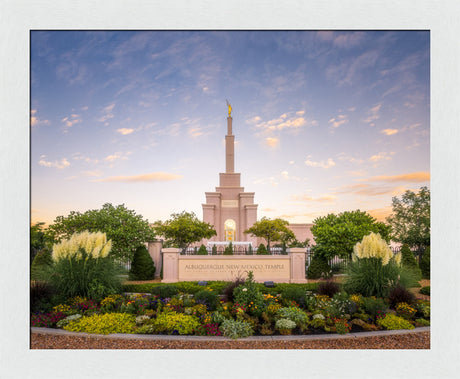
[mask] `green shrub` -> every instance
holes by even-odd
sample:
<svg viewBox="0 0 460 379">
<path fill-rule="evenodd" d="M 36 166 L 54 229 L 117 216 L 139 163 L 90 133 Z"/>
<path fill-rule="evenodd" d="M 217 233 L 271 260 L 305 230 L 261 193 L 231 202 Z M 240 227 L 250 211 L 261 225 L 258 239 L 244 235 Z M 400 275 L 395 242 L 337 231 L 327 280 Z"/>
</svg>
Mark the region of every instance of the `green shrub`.
<svg viewBox="0 0 460 379">
<path fill-rule="evenodd" d="M 201 244 L 201 245 L 197 252 L 197 255 L 208 255 L 208 253 L 205 245 L 203 244 Z"/>
<path fill-rule="evenodd" d="M 415 320 L 416 324 L 418 324 L 420 326 L 430 326 L 430 321 L 426 320 L 422 318 L 419 318 Z"/>
<path fill-rule="evenodd" d="M 31 280 L 41 280 L 45 279 L 48 275 L 48 273 L 51 268 L 53 263 L 51 252 L 46 248 L 39 251 L 35 256 L 32 262 L 31 267 L 30 276 Z"/>
<path fill-rule="evenodd" d="M 226 246 L 224 251 L 223 254 L 224 255 L 233 255 L 233 245 L 231 241 L 228 246 Z"/>
<path fill-rule="evenodd" d="M 286 287 L 280 292 L 283 300 L 295 301 L 297 303 L 301 305 L 305 305 L 305 301 L 306 291 L 302 288 L 301 287 L 289 286 L 290 287 Z"/>
<path fill-rule="evenodd" d="M 419 268 L 413 252 L 412 252 L 407 244 L 403 244 L 401 250 L 401 264 L 403 268 L 414 271 L 415 276 L 419 279 L 421 278 L 422 274 L 420 268 Z"/>
<path fill-rule="evenodd" d="M 171 311 L 158 314 L 156 319 L 152 323 L 154 330 L 158 333 L 176 334 L 183 335 L 188 335 L 193 334 L 200 326 L 200 321 L 196 316 L 183 314 L 184 313 L 178 313 Z"/>
<path fill-rule="evenodd" d="M 261 243 L 258 247 L 257 249 L 257 253 L 255 254 L 260 255 L 267 255 L 269 254 L 265 245 Z"/>
<path fill-rule="evenodd" d="M 420 294 L 421 294 L 425 295 L 430 296 L 430 286 L 427 286 L 423 287 L 419 290 Z"/>
<path fill-rule="evenodd" d="M 151 291 L 152 294 L 157 295 L 161 298 L 170 298 L 179 293 L 178 287 L 175 285 L 170 284 L 167 284 L 163 285 L 159 285 L 152 288 Z"/>
<path fill-rule="evenodd" d="M 292 321 L 298 326 L 302 324 L 306 324 L 308 321 L 308 317 L 306 313 L 302 310 L 300 308 L 294 307 L 284 307 L 277 310 L 276 315 L 277 317 L 283 319 L 288 319 Z"/>
<path fill-rule="evenodd" d="M 174 284 L 177 288 L 179 292 L 181 292 L 185 294 L 194 294 L 202 290 L 204 288 L 196 283 L 198 282 L 178 282 Z"/>
<path fill-rule="evenodd" d="M 136 316 L 131 314 L 123 313 L 107 313 L 105 314 L 94 314 L 90 316 L 85 316 L 78 319 L 70 321 L 63 329 L 75 332 L 81 332 L 98 334 L 127 333 L 134 333 L 134 328 L 136 324 Z"/>
<path fill-rule="evenodd" d="M 244 304 L 248 307 L 248 314 L 260 316 L 263 311 L 264 305 L 264 298 L 262 294 L 258 289 L 258 287 L 254 280 L 252 271 L 249 271 L 248 276 L 245 283 L 235 288 L 233 292 L 234 300 L 235 303 Z"/>
<path fill-rule="evenodd" d="M 408 321 L 403 318 L 390 313 L 387 313 L 385 317 L 377 319 L 377 324 L 383 327 L 388 330 L 410 329 L 414 329 L 414 326 Z"/>
<path fill-rule="evenodd" d="M 422 256 L 422 258 L 420 262 L 420 267 L 423 279 L 430 279 L 430 248 L 428 245 L 425 250 Z"/>
<path fill-rule="evenodd" d="M 362 306 L 366 313 L 370 315 L 375 318 L 384 314 L 388 311 L 388 304 L 382 298 L 368 297 L 363 297 L 362 300 Z"/>
<path fill-rule="evenodd" d="M 331 271 L 331 269 L 326 259 L 322 257 L 317 254 L 313 255 L 313 256 L 309 266 L 308 265 L 307 274 L 307 278 L 310 279 L 318 279 L 323 276 L 328 275 Z"/>
<path fill-rule="evenodd" d="M 215 311 L 220 301 L 219 298 L 218 293 L 214 291 L 206 290 L 202 290 L 196 293 L 195 292 L 194 298 L 196 302 L 197 303 L 201 303 L 205 304 L 210 311 Z"/>
<path fill-rule="evenodd" d="M 225 336 L 234 339 L 247 337 L 253 335 L 254 331 L 252 327 L 248 322 L 230 319 L 226 319 L 221 325 L 220 328 L 224 335 Z"/>
<path fill-rule="evenodd" d="M 217 247 L 218 246 L 214 245 L 212 247 L 212 255 L 217 255 Z"/>
<path fill-rule="evenodd" d="M 405 269 L 401 267 L 392 259 L 384 266 L 380 258 L 363 258 L 349 263 L 347 270 L 347 277 L 344 283 L 343 288 L 349 293 L 356 293 L 365 296 L 387 297 L 392 286 L 398 284 L 404 287 L 408 288 L 418 283 L 417 279 L 412 270 Z"/>
<path fill-rule="evenodd" d="M 111 247 L 111 241 L 107 241 L 104 233 L 95 233 L 83 232 L 81 233 L 76 233 L 69 239 L 54 245 L 52 256 L 54 263 L 52 269 L 52 273 L 49 279 L 59 294 L 67 298 L 79 296 L 100 300 L 108 295 L 120 292 L 121 283 L 118 275 L 119 271 L 117 267 L 109 255 Z"/>
<path fill-rule="evenodd" d="M 288 330 L 293 329 L 296 327 L 296 323 L 290 319 L 286 318 L 282 318 L 278 320 L 277 320 L 275 324 L 275 328 L 279 330 L 288 329 Z"/>
<path fill-rule="evenodd" d="M 253 251 L 252 244 L 250 244 L 248 249 L 246 253 L 246 255 L 253 255 Z"/>
<path fill-rule="evenodd" d="M 223 291 L 223 295 L 225 296 L 225 301 L 229 302 L 233 302 L 234 300 L 234 298 L 233 293 L 234 289 L 243 284 L 244 284 L 245 281 L 243 279 L 239 278 L 238 278 L 233 281 L 227 284 Z"/>
<path fill-rule="evenodd" d="M 156 269 L 153 261 L 145 245 L 140 245 L 136 250 L 134 254 L 129 275 L 129 280 L 137 280 L 141 281 L 154 279 Z"/>
<path fill-rule="evenodd" d="M 411 304 L 413 303 L 415 299 L 415 295 L 411 292 L 405 288 L 399 285 L 396 285 L 390 289 L 388 296 L 389 304 L 390 302 L 390 307 L 395 308 L 396 304 L 400 303 L 404 303 Z"/>
</svg>

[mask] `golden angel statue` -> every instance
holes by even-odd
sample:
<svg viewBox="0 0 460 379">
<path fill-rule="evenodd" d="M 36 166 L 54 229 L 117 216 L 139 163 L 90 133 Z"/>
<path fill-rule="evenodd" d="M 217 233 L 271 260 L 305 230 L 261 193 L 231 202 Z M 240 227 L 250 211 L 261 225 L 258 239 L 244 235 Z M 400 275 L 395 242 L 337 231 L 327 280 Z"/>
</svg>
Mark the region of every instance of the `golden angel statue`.
<svg viewBox="0 0 460 379">
<path fill-rule="evenodd" d="M 232 109 L 231 105 L 228 101 L 227 99 L 226 101 L 228 108 L 228 116 L 231 117 L 231 113 Z"/>
</svg>

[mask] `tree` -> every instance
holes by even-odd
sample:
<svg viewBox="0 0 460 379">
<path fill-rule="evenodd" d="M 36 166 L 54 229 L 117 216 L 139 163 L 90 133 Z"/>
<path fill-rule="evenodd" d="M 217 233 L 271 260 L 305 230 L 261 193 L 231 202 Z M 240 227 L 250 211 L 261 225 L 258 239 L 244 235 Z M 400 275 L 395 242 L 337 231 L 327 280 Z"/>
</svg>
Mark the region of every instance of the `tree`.
<svg viewBox="0 0 460 379">
<path fill-rule="evenodd" d="M 129 275 L 130 280 L 139 280 L 141 281 L 154 279 L 156 269 L 153 261 L 145 245 L 141 245 L 135 251 Z"/>
<path fill-rule="evenodd" d="M 267 243 L 267 249 L 270 253 L 270 242 L 278 241 L 283 242 L 287 244 L 291 241 L 295 239 L 294 233 L 286 227 L 290 224 L 288 222 L 279 218 L 272 220 L 264 217 L 259 221 L 255 222 L 250 228 L 244 231 L 245 234 L 250 234 L 254 236 L 264 238 Z"/>
<path fill-rule="evenodd" d="M 51 248 L 52 244 L 44 229 L 45 222 L 38 222 L 33 225 L 31 225 L 30 230 L 30 262 L 32 262 L 37 253 L 46 247 Z"/>
<path fill-rule="evenodd" d="M 163 237 L 169 244 L 174 245 L 185 251 L 190 244 L 197 242 L 203 239 L 208 239 L 217 234 L 212 225 L 199 220 L 193 212 L 190 213 L 183 211 L 184 212 L 172 214 L 170 219 L 164 222 L 160 221 L 156 221 L 154 224 L 154 230 L 158 235 Z"/>
<path fill-rule="evenodd" d="M 326 216 L 320 217 L 314 220 L 314 225 L 311 229 L 316 244 L 312 248 L 315 254 L 330 259 L 336 256 L 343 258 L 347 258 L 351 257 L 354 245 L 362 240 L 364 236 L 368 235 L 370 232 L 379 233 L 383 239 L 389 242 L 389 237 L 390 227 L 383 223 L 378 221 L 367 213 L 359 210 L 353 211 L 346 211 L 337 215 L 333 214 L 329 214 Z"/>
<path fill-rule="evenodd" d="M 392 226 L 391 238 L 396 242 L 404 243 L 412 247 L 421 248 L 430 246 L 430 190 L 426 187 L 421 187 L 417 193 L 408 190 L 400 197 L 393 197 L 392 202 L 393 214 L 387 218 L 387 222 Z"/>
<path fill-rule="evenodd" d="M 124 262 L 132 260 L 134 253 L 138 246 L 155 239 L 155 234 L 148 221 L 143 219 L 142 215 L 138 215 L 132 210 L 128 210 L 123 204 L 115 207 L 109 203 L 105 203 L 100 210 L 89 210 L 84 213 L 73 211 L 67 216 L 58 216 L 55 220 L 53 224 L 49 226 L 48 232 L 54 240 L 59 241 L 64 238 L 70 238 L 74 233 L 86 231 L 93 232 L 103 232 L 107 234 L 107 239 L 112 240 L 112 247 L 111 256 L 116 259 Z"/>
</svg>

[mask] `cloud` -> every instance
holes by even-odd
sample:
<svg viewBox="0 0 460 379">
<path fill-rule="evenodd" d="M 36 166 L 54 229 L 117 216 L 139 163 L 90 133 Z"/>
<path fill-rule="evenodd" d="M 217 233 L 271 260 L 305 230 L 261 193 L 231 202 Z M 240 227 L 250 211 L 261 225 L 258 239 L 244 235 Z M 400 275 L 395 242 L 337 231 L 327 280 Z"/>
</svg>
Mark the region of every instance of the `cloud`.
<svg viewBox="0 0 460 379">
<path fill-rule="evenodd" d="M 344 161 L 349 161 L 350 163 L 354 163 L 361 164 L 365 161 L 364 160 L 359 158 L 355 158 L 342 152 L 338 155 L 338 159 Z"/>
<path fill-rule="evenodd" d="M 94 159 L 84 156 L 80 153 L 75 153 L 72 158 L 75 160 L 82 160 L 86 162 L 87 163 L 97 164 L 99 161 L 98 159 Z"/>
<path fill-rule="evenodd" d="M 41 124 L 45 124 L 47 125 L 50 123 L 49 120 L 42 120 L 37 117 L 37 110 L 35 109 L 33 110 L 31 110 L 30 124 L 32 128 L 36 127 Z"/>
<path fill-rule="evenodd" d="M 383 152 L 379 152 L 378 154 L 374 155 L 369 158 L 369 161 L 373 162 L 377 162 L 383 160 L 392 160 L 391 155 L 393 155 L 396 153 L 394 152 L 389 152 L 391 153 Z"/>
<path fill-rule="evenodd" d="M 39 162 L 38 161 L 39 165 L 46 167 L 54 167 L 60 169 L 66 168 L 66 167 L 70 166 L 70 164 L 66 158 L 61 159 L 61 161 L 56 161 L 52 162 L 48 161 L 45 160 L 46 156 L 47 155 L 41 155 Z"/>
<path fill-rule="evenodd" d="M 383 131 L 382 129 L 380 133 L 386 134 L 388 136 L 396 134 L 399 132 L 398 129 L 384 129 Z"/>
<path fill-rule="evenodd" d="M 124 160 L 128 159 L 127 155 L 131 154 L 131 152 L 128 152 L 124 154 L 120 152 L 115 152 L 117 153 L 109 155 L 103 159 L 105 160 L 103 161 L 112 162 L 113 162 L 119 159 Z"/>
<path fill-rule="evenodd" d="M 289 179 L 289 175 L 288 171 L 282 171 L 281 174 L 282 177 L 287 180 Z"/>
<path fill-rule="evenodd" d="M 139 175 L 125 176 L 113 176 L 101 179 L 93 180 L 95 182 L 160 182 L 176 180 L 181 179 L 184 175 L 180 175 L 162 172 L 156 172 L 152 173 Z"/>
<path fill-rule="evenodd" d="M 108 125 L 108 120 L 113 118 L 114 117 L 113 112 L 114 106 L 115 108 L 115 103 L 113 103 L 103 108 L 101 113 L 103 114 L 99 119 L 98 117 L 98 121 L 101 122 L 105 123 L 105 125 Z"/>
<path fill-rule="evenodd" d="M 265 144 L 270 147 L 273 148 L 277 147 L 277 146 L 279 143 L 279 139 L 274 137 L 267 137 L 265 140 Z"/>
<path fill-rule="evenodd" d="M 322 161 L 318 162 L 312 161 L 310 160 L 311 156 L 309 155 L 306 160 L 305 163 L 307 166 L 314 167 L 319 167 L 327 169 L 328 168 L 335 166 L 335 162 L 330 157 L 326 162 Z"/>
<path fill-rule="evenodd" d="M 63 124 L 63 128 L 62 128 L 64 133 L 67 133 L 70 128 L 77 124 L 81 122 L 80 116 L 76 114 L 72 114 L 60 120 Z"/>
<path fill-rule="evenodd" d="M 376 176 L 369 178 L 365 179 L 361 179 L 361 181 L 365 181 L 396 182 L 425 182 L 430 180 L 430 172 L 416 172 L 414 173 L 404 174 L 400 175 L 386 176 Z"/>
<path fill-rule="evenodd" d="M 387 206 L 389 207 L 378 208 L 378 209 L 367 210 L 367 214 L 368 213 L 378 221 L 384 222 L 385 221 L 387 217 L 391 215 L 393 211 L 391 206 Z"/>
<path fill-rule="evenodd" d="M 304 194 L 302 195 L 291 195 L 289 196 L 291 200 L 305 202 L 333 202 L 337 197 L 333 195 L 327 194 L 322 195 L 318 197 L 314 197 L 309 195 Z"/>
<path fill-rule="evenodd" d="M 188 135 L 189 135 L 194 138 L 198 137 L 199 136 L 203 135 L 202 128 L 200 127 L 193 127 L 189 129 L 188 130 Z"/>
<path fill-rule="evenodd" d="M 93 170 L 95 171 L 83 171 L 82 174 L 86 176 L 90 176 L 97 177 L 102 175 L 103 174 L 102 171 L 98 170 Z"/>
<path fill-rule="evenodd" d="M 276 210 L 277 209 L 269 208 L 264 208 L 260 210 L 263 212 L 275 212 Z"/>
<path fill-rule="evenodd" d="M 128 128 L 119 128 L 121 129 L 117 129 L 117 132 L 123 135 L 128 135 L 134 132 L 134 129 Z"/>
<path fill-rule="evenodd" d="M 372 127 L 373 126 L 374 126 L 373 122 L 381 117 L 380 116 L 379 114 L 382 104 L 378 104 L 373 107 L 367 112 L 368 117 L 362 120 L 366 123 L 370 123 Z"/>
<path fill-rule="evenodd" d="M 339 115 L 329 120 L 329 123 L 332 123 L 333 128 L 337 128 L 344 124 L 348 123 L 348 116 L 344 115 Z"/>
</svg>

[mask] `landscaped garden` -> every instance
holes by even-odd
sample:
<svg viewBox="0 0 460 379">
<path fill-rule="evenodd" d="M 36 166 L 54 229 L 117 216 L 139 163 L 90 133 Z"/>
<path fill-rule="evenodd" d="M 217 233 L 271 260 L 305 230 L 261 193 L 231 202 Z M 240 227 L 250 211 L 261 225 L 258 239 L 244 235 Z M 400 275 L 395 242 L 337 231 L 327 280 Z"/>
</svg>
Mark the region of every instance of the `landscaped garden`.
<svg viewBox="0 0 460 379">
<path fill-rule="evenodd" d="M 383 239 L 377 234 L 371 233 L 355 246 L 352 260 L 342 281 L 330 278 L 307 284 L 277 284 L 272 287 L 254 281 L 252 272 L 248 272 L 246 278 L 230 282 L 181 282 L 173 284 L 151 283 L 139 284 L 121 283 L 119 273 L 109 256 L 111 245 L 103 233 L 78 233 L 54 246 L 51 261 L 47 265 L 49 272 L 49 281 L 31 281 L 31 327 L 61 328 L 68 331 L 102 334 L 124 333 L 177 335 L 224 336 L 235 339 L 255 335 L 317 334 L 331 333 L 344 334 L 351 332 L 406 329 L 430 325 L 430 304 L 428 300 L 417 299 L 409 289 L 418 285 L 419 276 L 417 270 L 405 268 L 401 263 L 401 256 L 394 254 Z"/>
</svg>

